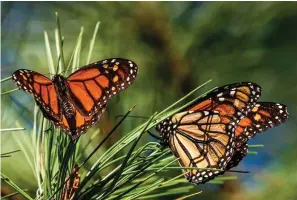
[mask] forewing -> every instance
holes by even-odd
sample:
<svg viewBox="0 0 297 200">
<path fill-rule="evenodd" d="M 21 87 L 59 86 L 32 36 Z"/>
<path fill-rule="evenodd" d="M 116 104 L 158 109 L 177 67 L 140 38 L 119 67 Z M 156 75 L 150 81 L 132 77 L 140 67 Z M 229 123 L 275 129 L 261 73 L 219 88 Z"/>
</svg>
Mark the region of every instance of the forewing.
<svg viewBox="0 0 297 200">
<path fill-rule="evenodd" d="M 23 69 L 22 69 L 15 71 L 12 75 L 12 79 L 19 88 L 26 91 L 32 94 L 37 104 L 41 109 L 45 117 L 53 121 L 58 121 L 61 119 L 61 115 L 60 106 L 55 88 L 53 82 L 48 78 L 36 72 L 29 70 Z"/>
<path fill-rule="evenodd" d="M 124 59 L 118 58 L 113 58 L 96 62 L 81 68 L 77 71 L 70 75 L 67 79 L 67 81 L 72 99 L 75 104 L 76 108 L 85 116 L 91 116 L 105 105 L 110 98 L 126 88 L 133 83 L 137 75 L 138 68 L 136 64 L 132 61 Z"/>
<path fill-rule="evenodd" d="M 236 119 L 238 120 L 247 115 L 249 111 L 253 108 L 259 98 L 261 94 L 261 87 L 255 83 L 247 82 L 242 82 L 240 83 L 236 83 L 220 87 L 214 90 L 209 93 L 203 98 L 199 99 L 187 108 L 186 110 L 198 111 L 201 110 L 215 110 L 219 111 L 221 115 L 227 118 Z"/>
</svg>

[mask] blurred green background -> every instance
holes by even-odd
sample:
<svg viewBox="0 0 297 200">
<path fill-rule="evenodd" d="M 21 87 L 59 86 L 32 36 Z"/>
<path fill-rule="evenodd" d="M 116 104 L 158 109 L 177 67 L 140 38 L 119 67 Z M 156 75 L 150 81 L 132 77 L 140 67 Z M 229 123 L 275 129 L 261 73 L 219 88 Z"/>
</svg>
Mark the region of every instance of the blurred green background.
<svg viewBox="0 0 297 200">
<path fill-rule="evenodd" d="M 67 62 L 69 60 L 81 27 L 84 27 L 81 65 L 85 65 L 90 41 L 97 20 L 101 22 L 91 62 L 113 57 L 122 57 L 135 61 L 139 67 L 139 74 L 134 84 L 128 89 L 109 102 L 107 111 L 101 121 L 95 128 L 100 127 L 103 135 L 116 123 L 114 116 L 125 113 L 132 105 L 137 104 L 134 115 L 149 116 L 156 111 L 160 111 L 196 87 L 209 79 L 214 80 L 199 92 L 204 92 L 213 87 L 240 81 L 252 81 L 262 86 L 263 92 L 260 101 L 271 101 L 287 104 L 290 115 L 289 120 L 281 126 L 271 129 L 251 140 L 248 144 L 264 144 L 265 148 L 257 149 L 259 155 L 246 157 L 236 169 L 250 171 L 250 174 L 238 174 L 238 180 L 226 182 L 222 185 L 199 185 L 196 190 L 204 192 L 193 199 L 278 199 L 297 199 L 297 137 L 296 133 L 297 93 L 297 3 L 293 2 L 93 2 L 1 2 L 1 78 L 9 77 L 15 70 L 22 68 L 34 70 L 44 74 L 48 73 L 48 62 L 46 58 L 44 39 L 44 29 L 48 32 L 55 61 L 57 57 L 55 51 L 54 30 L 56 26 L 54 13 L 59 11 L 62 33 L 65 38 L 64 47 L 64 54 Z M 34 102 L 32 97 L 21 90 L 7 95 L 2 95 L 1 128 L 16 128 L 16 119 L 29 132 L 32 127 Z M 35 193 L 36 183 L 22 153 L 16 153 L 13 157 L 2 159 L 2 170 L 21 186 Z M 19 148 L 12 135 L 24 134 L 19 132 L 2 132 L 1 137 L 1 147 L 2 153 Z M 126 132 L 141 123 L 142 119 L 127 119 L 119 131 L 109 141 L 110 145 Z M 2 84 L 2 92 L 15 88 L 11 80 Z M 1 194 L 8 194 L 12 192 L 11 188 L 2 185 Z M 148 136 L 143 142 L 154 140 Z M 97 144 L 100 138 L 95 138 L 93 144 Z M 19 195 L 14 199 L 23 199 Z M 173 199 L 177 196 L 167 198 Z"/>
</svg>

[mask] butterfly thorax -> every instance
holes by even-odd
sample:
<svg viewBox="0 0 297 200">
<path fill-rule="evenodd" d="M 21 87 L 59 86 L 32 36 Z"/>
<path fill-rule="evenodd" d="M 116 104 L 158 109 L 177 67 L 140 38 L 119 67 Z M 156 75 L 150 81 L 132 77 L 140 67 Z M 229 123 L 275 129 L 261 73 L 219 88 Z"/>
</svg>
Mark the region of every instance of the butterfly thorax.
<svg viewBox="0 0 297 200">
<path fill-rule="evenodd" d="M 68 91 L 66 80 L 63 76 L 59 75 L 55 75 L 52 80 L 53 80 L 54 85 L 58 95 L 58 98 L 60 98 L 64 96 L 68 93 Z"/>
<path fill-rule="evenodd" d="M 66 80 L 63 76 L 59 75 L 55 75 L 53 79 L 53 82 L 55 86 L 55 91 L 56 89 L 58 99 L 59 99 L 62 110 L 62 112 L 65 116 L 67 119 L 71 118 L 75 116 L 75 111 L 69 99 L 69 91 Z"/>
</svg>

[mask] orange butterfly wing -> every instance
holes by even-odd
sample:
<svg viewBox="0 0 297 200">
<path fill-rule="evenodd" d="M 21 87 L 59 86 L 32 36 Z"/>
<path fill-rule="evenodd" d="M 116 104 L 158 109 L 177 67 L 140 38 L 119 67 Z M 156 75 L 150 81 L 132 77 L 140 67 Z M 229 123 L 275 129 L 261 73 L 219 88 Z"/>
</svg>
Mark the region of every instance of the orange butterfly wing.
<svg viewBox="0 0 297 200">
<path fill-rule="evenodd" d="M 173 115 L 171 119 L 163 122 L 158 128 L 161 133 L 169 133 L 169 145 L 170 149 L 177 158 L 179 158 L 179 162 L 182 167 L 197 167 L 197 169 L 186 169 L 184 171 L 186 178 L 192 183 L 197 184 L 206 182 L 212 179 L 220 173 L 220 170 L 212 170 L 198 169 L 199 168 L 212 168 L 223 169 L 226 167 L 228 160 L 230 160 L 233 153 L 233 149 L 230 143 L 234 138 L 235 123 L 227 123 L 223 121 L 218 111 L 190 111 L 188 112 L 183 112 Z"/>
<path fill-rule="evenodd" d="M 63 114 L 62 120 L 58 122 L 55 122 L 55 125 L 61 127 L 72 139 L 73 140 L 77 139 L 80 135 L 86 132 L 88 128 L 97 123 L 100 119 L 102 115 L 105 111 L 106 110 L 106 106 L 104 105 L 105 106 L 101 108 L 100 111 L 96 112 L 93 116 L 87 116 L 89 117 L 83 116 L 77 109 L 75 113 L 76 123 L 76 135 L 72 135 L 70 128 L 70 126 L 67 121 L 65 116 Z"/>
<path fill-rule="evenodd" d="M 20 89 L 22 89 L 32 94 L 33 94 L 37 104 L 42 111 L 45 117 L 52 121 L 56 126 L 61 127 L 64 131 L 68 133 L 70 132 L 69 125 L 65 117 L 62 113 L 60 109 L 60 105 L 54 85 L 54 83 L 48 78 L 36 72 L 29 70 L 21 69 L 13 73 L 12 79 Z M 88 118 L 84 118 L 79 112 L 76 112 L 76 122 L 77 128 L 80 132 L 85 130 L 87 126 L 91 126 L 91 125 L 99 120 L 101 115 L 100 116 L 96 115 Z"/>
<path fill-rule="evenodd" d="M 268 129 L 279 125 L 288 119 L 287 106 L 281 104 L 270 102 L 258 102 L 254 107 L 248 114 L 247 116 L 240 120 L 237 126 L 235 134 L 236 134 L 236 143 L 235 152 L 231 160 L 228 164 L 227 169 L 233 168 L 233 167 L 237 166 L 240 161 L 247 155 L 248 149 L 247 141 L 252 138 L 257 134 L 262 132 Z"/>
<path fill-rule="evenodd" d="M 38 106 L 39 106 L 43 113 L 45 117 L 51 120 L 56 122 L 61 120 L 62 115 L 61 114 L 59 101 L 55 89 L 53 82 L 48 78 L 36 72 L 29 70 L 23 69 L 22 69 L 15 71 L 12 75 L 12 79 L 19 88 L 24 90 L 27 92 L 31 93 L 35 99 Z"/>
<path fill-rule="evenodd" d="M 202 111 L 203 110 L 216 110 L 220 112 L 220 114 L 226 117 L 226 119 L 236 119 L 238 120 L 247 115 L 249 111 L 253 108 L 259 98 L 261 94 L 261 87 L 255 83 L 247 82 L 242 82 L 240 83 L 236 83 L 220 87 L 214 90 L 201 99 L 198 100 L 188 107 L 187 110 L 197 111 L 198 110 Z"/>
<path fill-rule="evenodd" d="M 234 106 L 240 108 L 241 102 L 242 100 L 248 98 L 242 98 L 245 94 L 247 95 L 252 94 L 249 101 L 245 101 L 246 107 L 244 116 L 242 116 L 237 125 L 235 133 L 236 138 L 235 139 L 236 145 L 234 154 L 232 158 L 228 164 L 226 169 L 229 169 L 238 165 L 238 164 L 247 154 L 248 150 L 248 146 L 246 143 L 248 139 L 254 137 L 258 133 L 262 132 L 272 127 L 277 126 L 285 121 L 288 117 L 287 108 L 285 105 L 273 103 L 264 102 L 256 103 L 261 93 L 261 90 L 259 86 L 252 84 L 247 84 L 245 83 L 238 88 L 239 93 L 237 94 L 233 92 L 233 94 L 238 95 L 237 100 L 229 101 L 234 103 L 233 107 Z M 217 102 L 219 102 L 218 96 L 222 98 L 225 95 L 220 95 L 217 91 L 216 93 L 212 93 L 206 96 L 203 101 L 191 107 L 190 106 L 190 110 L 205 110 L 213 109 L 219 111 L 227 116 L 232 116 L 235 109 L 230 107 L 230 105 L 221 105 Z M 230 85 L 226 87 L 232 88 Z M 249 88 L 245 87 L 249 85 Z M 231 91 L 235 91 L 233 88 Z M 232 84 L 235 85 L 240 85 L 238 84 Z M 217 90 L 219 91 L 221 87 Z"/>
<path fill-rule="evenodd" d="M 109 99 L 132 84 L 136 77 L 138 69 L 137 65 L 132 61 L 124 59 L 118 58 L 113 58 L 96 62 L 86 66 L 80 69 L 72 74 L 66 79 L 68 84 L 71 98 L 77 108 L 83 116 L 92 116 L 99 109 L 103 108 Z"/>
<path fill-rule="evenodd" d="M 240 120 L 236 129 L 236 146 L 240 146 L 243 143 L 247 142 L 248 139 L 252 138 L 257 134 L 262 132 L 268 129 L 279 125 L 288 119 L 288 114 L 287 107 L 286 105 L 270 102 L 258 102 L 251 110 L 248 114 L 247 116 Z"/>
</svg>

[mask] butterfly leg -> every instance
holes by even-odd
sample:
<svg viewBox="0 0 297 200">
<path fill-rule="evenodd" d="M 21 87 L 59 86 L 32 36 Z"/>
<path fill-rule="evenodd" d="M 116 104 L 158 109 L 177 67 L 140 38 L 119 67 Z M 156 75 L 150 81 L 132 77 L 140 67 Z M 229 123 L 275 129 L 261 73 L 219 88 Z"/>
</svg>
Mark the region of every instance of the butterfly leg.
<svg viewBox="0 0 297 200">
<path fill-rule="evenodd" d="M 52 123 L 50 123 L 50 127 L 43 132 L 46 133 L 47 133 L 53 130 L 54 127 Z"/>
</svg>

